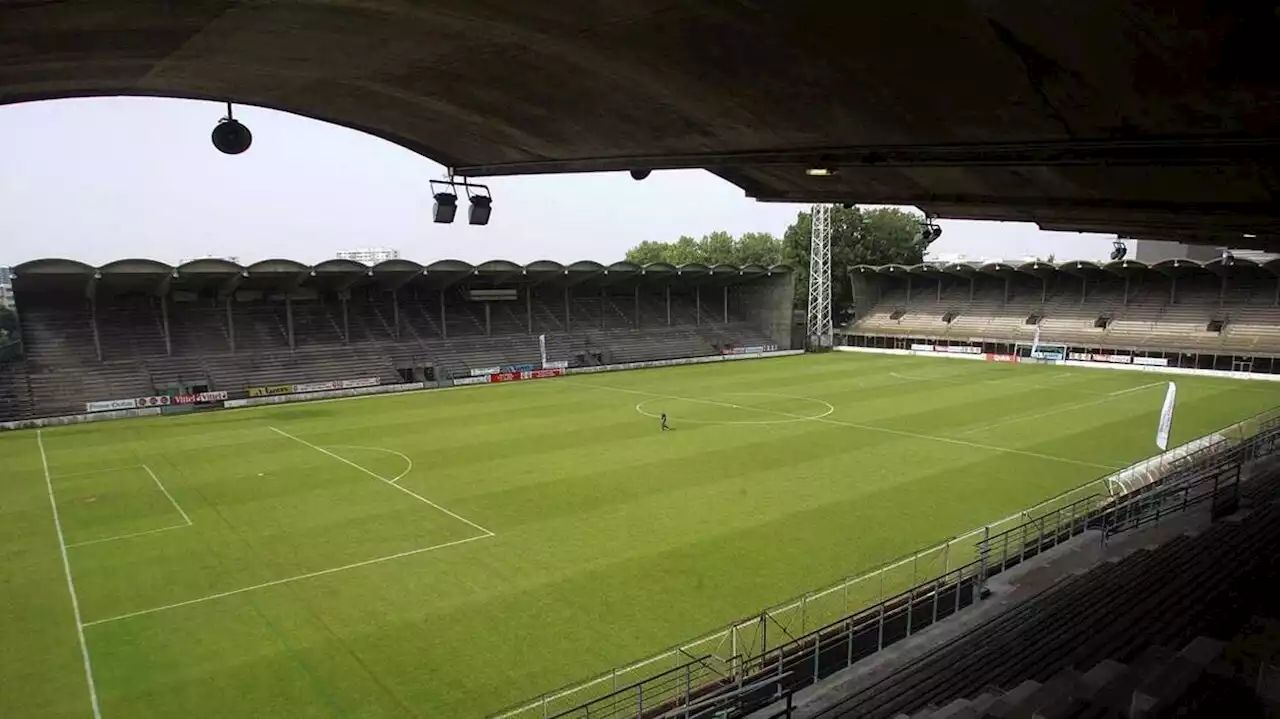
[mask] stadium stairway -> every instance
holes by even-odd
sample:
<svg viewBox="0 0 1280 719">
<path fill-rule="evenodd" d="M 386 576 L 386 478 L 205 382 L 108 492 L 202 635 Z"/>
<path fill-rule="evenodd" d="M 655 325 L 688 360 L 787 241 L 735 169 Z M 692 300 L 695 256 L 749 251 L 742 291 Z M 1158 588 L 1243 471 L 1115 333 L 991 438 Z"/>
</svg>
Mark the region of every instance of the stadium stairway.
<svg viewBox="0 0 1280 719">
<path fill-rule="evenodd" d="M 792 716 L 801 717 L 893 719 L 897 717 L 1020 717 L 1131 716 L 1108 713 L 1117 707 L 1112 700 L 1089 704 L 1087 688 L 1146 692 L 1155 698 L 1147 709 L 1161 706 L 1157 690 L 1171 685 L 1170 675 L 1189 686 L 1195 682 L 1187 660 L 1207 667 L 1209 651 L 1198 636 L 1234 636 L 1244 619 L 1275 601 L 1266 589 L 1280 574 L 1280 506 L 1271 495 L 1263 502 L 1196 532 L 1180 532 L 1159 546 L 1142 546 L 1122 557 L 1067 577 L 946 643 L 891 668 L 858 672 L 851 682 L 847 676 L 837 698 L 817 693 Z M 1182 662 L 1162 647 L 1187 646 Z M 1130 542 L 1152 541 L 1145 530 L 1125 539 Z M 1075 541 L 1099 542 L 1096 532 Z M 1115 662 L 1129 667 L 1117 679 Z M 990 687 L 1010 687 L 1009 693 L 991 691 Z M 1055 713 L 1066 704 L 1076 713 Z"/>
</svg>

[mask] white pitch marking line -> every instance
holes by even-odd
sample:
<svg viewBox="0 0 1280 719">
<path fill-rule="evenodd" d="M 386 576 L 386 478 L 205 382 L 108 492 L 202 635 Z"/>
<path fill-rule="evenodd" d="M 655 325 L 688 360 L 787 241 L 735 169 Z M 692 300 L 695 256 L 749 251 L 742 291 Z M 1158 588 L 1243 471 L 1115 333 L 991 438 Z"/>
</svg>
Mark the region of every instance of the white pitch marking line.
<svg viewBox="0 0 1280 719">
<path fill-rule="evenodd" d="M 1001 447 L 934 435 L 929 435 L 826 418 L 816 418 L 779 411 L 756 408 L 758 412 L 770 412 L 784 416 L 864 430 L 945 443 L 1004 453 L 1034 457 L 1046 460 L 1113 471 L 1121 468 L 1112 466 L 1044 454 L 1027 450 Z M 590 383 L 565 382 L 577 386 L 676 400 L 726 406 L 720 402 L 675 396 Z"/>
<path fill-rule="evenodd" d="M 100 474 L 133 469 L 143 466 L 139 464 L 133 464 L 131 465 L 125 465 L 89 470 L 59 474 L 57 479 L 65 479 L 82 476 Z"/>
<path fill-rule="evenodd" d="M 409 474 L 412 470 L 414 465 L 412 459 L 397 451 L 378 447 L 344 445 L 331 445 L 330 448 L 335 449 L 353 449 L 380 452 L 395 455 L 405 460 L 407 464 L 407 468 L 394 478 L 388 481 L 393 484 Z"/>
<path fill-rule="evenodd" d="M 372 565 L 419 554 L 425 553 L 495 536 L 491 533 L 444 543 L 332 568 L 285 578 L 158 607 L 128 613 L 93 621 L 83 624 L 85 628 L 94 626 L 206 602 L 248 592 Z"/>
<path fill-rule="evenodd" d="M 187 526 L 191 526 L 193 522 L 164 486 L 161 482 L 157 475 L 153 472 L 148 465 L 141 465 L 159 488 L 181 515 Z"/>
<path fill-rule="evenodd" d="M 1133 392 L 1139 391 L 1144 389 L 1166 385 L 1166 382 L 1154 382 L 1148 384 L 1116 391 L 1110 393 L 1110 396 L 1118 396 Z"/>
<path fill-rule="evenodd" d="M 84 632 L 85 625 L 82 620 L 77 592 L 75 587 L 66 544 L 61 525 L 46 453 L 43 443 L 42 430 L 37 430 L 37 440 L 56 532 L 73 611 L 93 715 L 97 719 L 101 719 L 101 712 L 94 679 L 91 660 Z"/>
<path fill-rule="evenodd" d="M 270 430 L 342 462 L 400 491 L 405 493 L 434 508 L 479 530 L 488 536 L 494 536 L 495 533 L 435 503 L 430 500 L 371 471 L 334 453 L 272 426 Z"/>
<path fill-rule="evenodd" d="M 68 549 L 90 545 L 109 542 L 154 534 L 172 530 L 186 528 L 193 525 L 189 524 L 179 524 L 156 529 L 148 530 L 121 535 L 72 543 L 67 545 Z"/>
</svg>

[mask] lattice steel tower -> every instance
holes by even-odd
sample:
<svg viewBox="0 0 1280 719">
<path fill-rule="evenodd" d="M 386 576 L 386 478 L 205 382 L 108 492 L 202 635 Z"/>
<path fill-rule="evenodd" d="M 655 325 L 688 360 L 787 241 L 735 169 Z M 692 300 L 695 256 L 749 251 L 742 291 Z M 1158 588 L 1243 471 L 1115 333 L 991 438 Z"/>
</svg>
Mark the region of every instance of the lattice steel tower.
<svg viewBox="0 0 1280 719">
<path fill-rule="evenodd" d="M 807 322 L 807 335 L 811 347 L 832 347 L 831 274 L 832 205 L 814 205 L 812 211 L 811 254 L 809 272 L 809 296 Z"/>
</svg>

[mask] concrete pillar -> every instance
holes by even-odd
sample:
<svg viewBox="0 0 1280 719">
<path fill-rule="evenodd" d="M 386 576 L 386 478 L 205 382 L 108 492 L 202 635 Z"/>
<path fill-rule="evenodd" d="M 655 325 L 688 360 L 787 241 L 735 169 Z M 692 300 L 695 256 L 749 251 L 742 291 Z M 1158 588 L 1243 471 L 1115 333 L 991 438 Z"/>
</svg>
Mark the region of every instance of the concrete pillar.
<svg viewBox="0 0 1280 719">
<path fill-rule="evenodd" d="M 670 285 L 665 286 L 666 321 L 666 322 L 669 327 L 672 323 L 671 302 Z M 1277 297 L 1280 298 L 1280 286 L 1278 284 Z M 1280 299 L 1277 300 L 1280 304 Z"/>
<path fill-rule="evenodd" d="M 291 350 L 296 349 L 294 329 L 294 322 L 291 298 L 286 297 L 285 306 L 286 304 L 286 325 L 288 342 Z"/>
<path fill-rule="evenodd" d="M 526 300 L 527 322 L 528 334 L 532 335 L 534 331 L 532 309 L 532 302 L 531 297 L 532 291 L 532 287 L 526 287 Z"/>
<path fill-rule="evenodd" d="M 93 294 L 89 296 L 91 329 L 95 347 L 96 354 L 99 361 L 103 361 L 103 355 L 97 321 L 97 315 L 96 298 Z"/>
<path fill-rule="evenodd" d="M 393 336 L 396 341 L 401 340 L 401 324 L 399 315 L 398 298 L 397 293 L 391 292 L 393 315 Z"/>
<path fill-rule="evenodd" d="M 226 306 L 226 314 L 228 334 L 228 340 L 230 351 L 234 353 L 236 350 L 235 332 L 232 307 L 232 299 L 229 295 L 225 300 Z"/>
<path fill-rule="evenodd" d="M 172 356 L 172 348 L 169 315 L 167 307 L 167 296 L 162 295 L 160 299 L 162 327 L 167 355 Z"/>
<path fill-rule="evenodd" d="M 600 290 L 600 299 L 601 317 L 600 326 L 602 330 L 605 329 L 607 322 L 606 318 L 607 316 L 607 303 L 605 290 Z"/>
<path fill-rule="evenodd" d="M 440 314 L 440 329 L 442 339 L 447 339 L 447 328 L 445 304 L 445 294 L 443 289 L 439 290 Z"/>
<path fill-rule="evenodd" d="M 344 344 L 349 344 L 350 340 L 348 299 L 345 294 L 339 298 L 342 312 L 343 330 L 343 340 Z"/>
<path fill-rule="evenodd" d="M 1170 304 L 1176 304 L 1176 295 L 1177 277 L 1175 276 L 1171 278 Z"/>
<path fill-rule="evenodd" d="M 563 291 L 565 318 L 565 325 L 566 331 L 570 330 L 571 326 L 570 292 L 569 288 L 566 286 Z"/>
<path fill-rule="evenodd" d="M 729 322 L 729 290 L 727 284 L 723 289 L 723 322 L 728 325 Z"/>
<path fill-rule="evenodd" d="M 634 322 L 634 328 L 639 329 L 641 324 L 640 319 L 641 315 L 640 308 L 640 298 L 639 285 L 637 284 L 633 290 Z"/>
<path fill-rule="evenodd" d="M 701 325 L 701 313 L 700 290 L 700 285 L 695 288 L 695 321 L 697 325 Z"/>
<path fill-rule="evenodd" d="M 485 336 L 491 336 L 491 303 L 486 301 L 484 304 L 485 332 Z"/>
</svg>

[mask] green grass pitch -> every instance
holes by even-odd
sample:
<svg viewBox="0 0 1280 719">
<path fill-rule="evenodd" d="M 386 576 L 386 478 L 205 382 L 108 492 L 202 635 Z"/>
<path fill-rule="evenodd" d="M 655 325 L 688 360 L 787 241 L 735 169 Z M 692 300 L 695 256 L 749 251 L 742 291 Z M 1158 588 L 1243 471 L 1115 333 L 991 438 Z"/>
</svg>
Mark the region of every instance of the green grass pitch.
<svg viewBox="0 0 1280 719">
<path fill-rule="evenodd" d="M 584 376 L 490 387 L 56 428 L 0 435 L 0 717 L 91 717 L 93 712 L 79 637 L 82 630 L 101 716 L 109 719 L 263 717 L 446 717 L 483 715 L 561 685 L 648 655 L 774 604 L 1006 515 L 1153 453 L 1155 427 L 1167 375 L 837 354 Z M 1280 404 L 1280 387 L 1267 383 L 1180 377 L 1174 441 L 1183 442 Z M 76 627 L 69 584 L 73 584 L 83 627 Z M 656 415 L 667 412 L 673 431 L 661 433 Z"/>
</svg>

